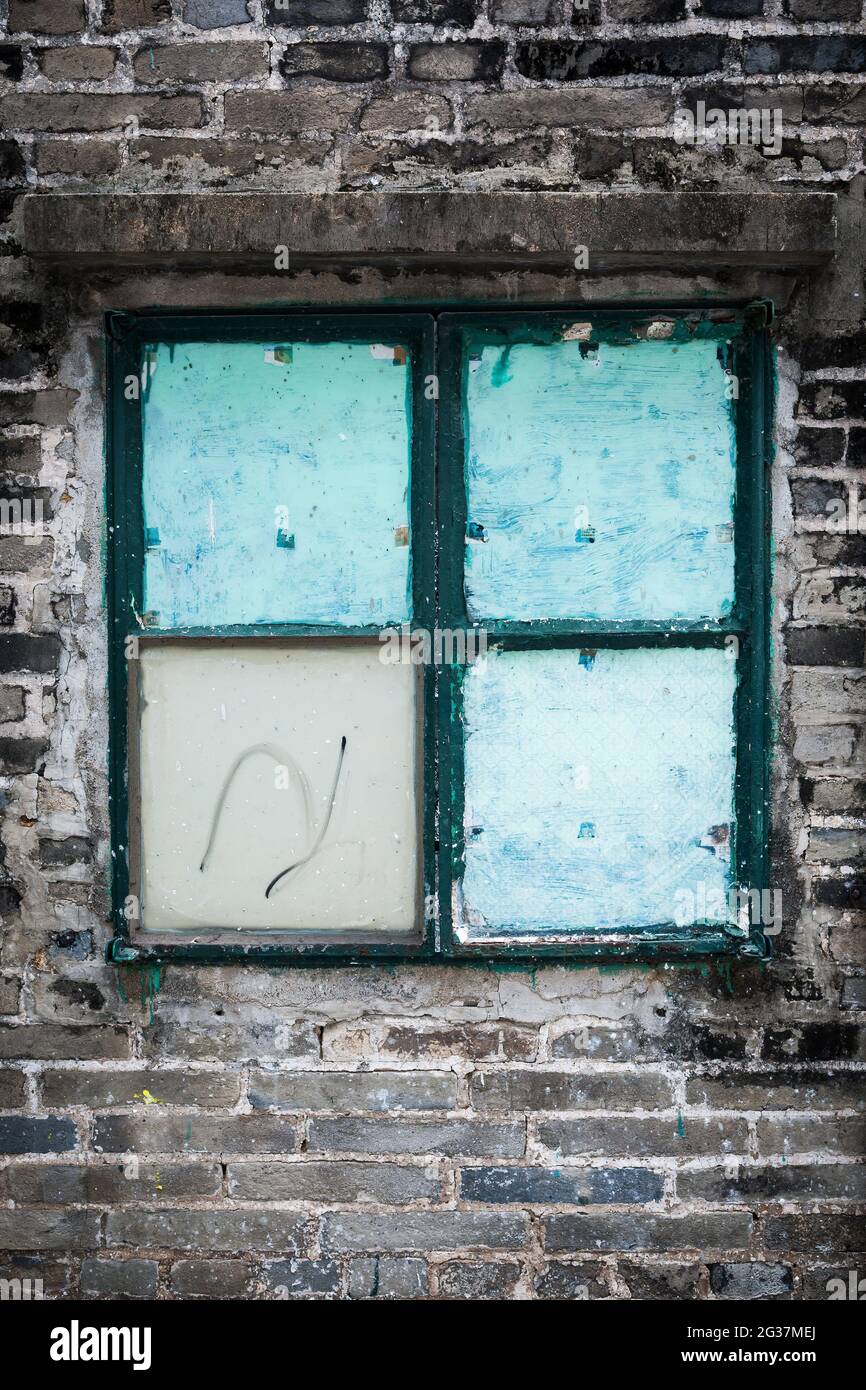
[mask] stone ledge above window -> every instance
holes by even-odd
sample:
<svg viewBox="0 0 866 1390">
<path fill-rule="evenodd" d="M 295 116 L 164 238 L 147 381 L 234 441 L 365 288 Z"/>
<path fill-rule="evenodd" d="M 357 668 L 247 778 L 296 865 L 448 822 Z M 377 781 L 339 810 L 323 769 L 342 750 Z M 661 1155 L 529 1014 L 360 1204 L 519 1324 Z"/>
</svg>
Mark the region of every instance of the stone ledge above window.
<svg viewBox="0 0 866 1390">
<path fill-rule="evenodd" d="M 286 247 L 291 269 L 373 267 L 402 270 L 441 268 L 456 272 L 532 268 L 588 278 L 575 260 L 581 247 L 589 250 L 589 275 L 641 271 L 723 275 L 746 272 L 796 274 L 826 266 L 836 250 L 836 196 L 828 193 L 628 192 L 420 192 L 286 193 L 30 194 L 23 201 L 24 248 L 34 259 L 68 269 L 111 266 L 196 267 L 222 271 L 273 268 L 277 247 Z"/>
</svg>

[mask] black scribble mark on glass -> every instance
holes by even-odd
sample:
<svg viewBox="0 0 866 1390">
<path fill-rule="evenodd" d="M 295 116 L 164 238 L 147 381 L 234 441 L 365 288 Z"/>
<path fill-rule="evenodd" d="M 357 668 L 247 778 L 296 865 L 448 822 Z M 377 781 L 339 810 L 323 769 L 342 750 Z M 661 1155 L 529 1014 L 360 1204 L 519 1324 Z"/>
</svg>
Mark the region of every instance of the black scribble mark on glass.
<svg viewBox="0 0 866 1390">
<path fill-rule="evenodd" d="M 310 861 L 318 851 L 326 834 L 332 816 L 347 744 L 346 736 L 343 736 L 334 777 L 327 804 L 326 811 L 322 824 L 312 846 L 305 856 L 298 860 L 276 875 L 270 882 L 265 891 L 265 897 L 269 898 L 271 892 L 281 880 Z"/>
<path fill-rule="evenodd" d="M 213 845 L 225 801 L 231 785 L 238 770 L 247 759 L 256 754 L 263 754 L 270 757 L 276 764 L 289 768 L 297 778 L 302 791 L 307 835 L 310 834 L 313 821 L 311 787 L 304 771 L 287 752 L 278 746 L 267 743 L 254 745 L 244 751 L 236 758 L 224 780 L 216 802 L 207 843 L 200 864 L 200 872 L 204 871 Z"/>
</svg>

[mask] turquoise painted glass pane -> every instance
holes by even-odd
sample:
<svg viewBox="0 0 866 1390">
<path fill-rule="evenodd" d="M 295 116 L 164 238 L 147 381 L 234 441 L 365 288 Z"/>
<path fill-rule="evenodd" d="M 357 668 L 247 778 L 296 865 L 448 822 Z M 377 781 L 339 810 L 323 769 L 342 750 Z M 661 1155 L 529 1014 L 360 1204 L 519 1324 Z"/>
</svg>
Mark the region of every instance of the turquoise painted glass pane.
<svg viewBox="0 0 866 1390">
<path fill-rule="evenodd" d="M 409 557 L 410 359 L 407 350 L 370 343 L 214 343 L 162 344 L 147 350 L 144 418 L 145 606 L 160 628 L 275 622 L 378 625 L 409 619 L 410 568 Z"/>
<path fill-rule="evenodd" d="M 731 612 L 734 594 L 733 506 L 735 486 L 735 436 L 731 403 L 726 397 L 727 378 L 714 341 L 697 340 L 683 344 L 641 340 L 627 346 L 563 341 L 550 344 L 482 345 L 470 349 L 466 390 L 468 532 L 465 553 L 465 587 L 468 613 L 472 618 L 650 620 L 718 618 Z"/>
<path fill-rule="evenodd" d="M 555 650 L 493 653 L 467 669 L 465 688 L 465 870 L 459 904 L 458 935 L 464 940 L 489 936 L 562 935 L 588 929 L 647 928 L 726 920 L 730 916 L 732 822 L 734 818 L 734 718 L 735 662 L 718 649 Z"/>
</svg>

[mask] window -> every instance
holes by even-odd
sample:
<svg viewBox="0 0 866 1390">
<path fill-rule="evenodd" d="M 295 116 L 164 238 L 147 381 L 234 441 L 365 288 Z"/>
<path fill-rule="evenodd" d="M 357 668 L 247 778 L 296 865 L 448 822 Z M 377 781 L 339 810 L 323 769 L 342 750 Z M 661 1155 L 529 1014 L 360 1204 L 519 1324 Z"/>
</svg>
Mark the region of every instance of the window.
<svg viewBox="0 0 866 1390">
<path fill-rule="evenodd" d="M 303 962 L 323 959 L 676 955 L 765 951 L 756 901 L 766 884 L 766 439 L 770 368 L 763 307 L 652 316 L 642 313 L 115 315 L 109 316 L 111 771 L 116 960 L 261 956 Z"/>
</svg>

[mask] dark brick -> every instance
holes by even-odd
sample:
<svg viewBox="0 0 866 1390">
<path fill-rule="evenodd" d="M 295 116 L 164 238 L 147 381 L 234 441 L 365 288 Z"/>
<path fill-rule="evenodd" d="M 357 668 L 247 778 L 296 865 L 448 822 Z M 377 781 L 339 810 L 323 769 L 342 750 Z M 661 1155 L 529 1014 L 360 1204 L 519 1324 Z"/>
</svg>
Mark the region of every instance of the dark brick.
<svg viewBox="0 0 866 1390">
<path fill-rule="evenodd" d="M 222 1168 L 217 1164 L 194 1164 L 138 1165 L 131 1171 L 121 1162 L 86 1165 L 12 1164 L 0 1173 L 0 1192 L 17 1203 L 64 1205 L 119 1203 L 130 1201 L 168 1201 L 174 1198 L 214 1198 L 222 1196 Z"/>
<path fill-rule="evenodd" d="M 399 1205 L 420 1199 L 437 1200 L 442 1196 L 442 1179 L 424 1168 L 378 1162 L 372 1163 L 336 1161 L 304 1162 L 289 1163 L 230 1163 L 228 1170 L 229 1195 L 239 1199 L 322 1202 L 327 1203 L 358 1202 L 379 1202 Z"/>
<path fill-rule="evenodd" d="M 340 1268 L 337 1262 L 326 1259 L 294 1259 L 292 1260 L 268 1262 L 261 1273 L 267 1290 L 277 1298 L 301 1297 L 307 1295 L 339 1294 L 341 1286 Z"/>
<path fill-rule="evenodd" d="M 26 165 L 20 145 L 15 140 L 0 140 L 0 180 L 16 181 L 21 179 L 25 171 Z"/>
<path fill-rule="evenodd" d="M 793 1069 L 740 1070 L 718 1075 L 700 1075 L 686 1078 L 686 1098 L 688 1104 L 706 1105 L 714 1108 L 757 1111 L 785 1109 L 808 1110 L 834 1109 L 857 1105 L 862 1102 L 862 1078 L 855 1073 L 826 1071 L 813 1068 L 791 1068 Z"/>
<path fill-rule="evenodd" d="M 800 426 L 793 452 L 798 463 L 814 467 L 826 467 L 835 465 L 841 462 L 845 447 L 845 436 L 843 431 L 838 429 L 811 428 Z"/>
<path fill-rule="evenodd" d="M 702 1271 L 699 1263 L 684 1264 L 662 1263 L 645 1264 L 631 1261 L 618 1261 L 617 1274 L 627 1287 L 632 1300 L 656 1301 L 674 1301 L 697 1298 L 697 1286 Z"/>
<path fill-rule="evenodd" d="M 817 905 L 845 910 L 866 910 L 866 875 L 859 874 L 836 878 L 821 877 L 813 880 L 813 896 Z"/>
<path fill-rule="evenodd" d="M 426 1262 L 422 1259 L 383 1257 L 378 1256 L 368 1259 L 355 1259 L 350 1262 L 349 1270 L 348 1293 L 350 1299 L 391 1298 L 405 1300 L 423 1297 L 427 1291 L 428 1274 Z"/>
<path fill-rule="evenodd" d="M 866 381 L 821 381 L 806 384 L 802 387 L 797 407 L 797 414 L 819 419 L 866 418 Z"/>
<path fill-rule="evenodd" d="M 210 1249 L 224 1251 L 296 1251 L 303 1237 L 303 1221 L 297 1212 L 286 1210 L 194 1210 L 177 1207 L 154 1210 L 139 1208 L 118 1209 L 108 1212 L 106 1239 L 108 1246 L 130 1246 L 145 1249 Z"/>
<path fill-rule="evenodd" d="M 825 521 L 836 516 L 837 506 L 840 503 L 846 514 L 848 503 L 845 485 L 836 480 L 809 478 L 793 478 L 790 484 L 795 517 L 799 518 L 817 518 Z"/>
<path fill-rule="evenodd" d="M 0 1109 L 7 1109 L 20 1108 L 25 1102 L 26 1091 L 24 1077 L 22 1073 L 10 1070 L 1 1070 L 0 1075 Z"/>
<path fill-rule="evenodd" d="M 249 23 L 250 19 L 246 0 L 185 0 L 183 15 L 185 22 L 203 29 Z"/>
<path fill-rule="evenodd" d="M 857 814 L 866 801 L 866 782 L 840 777 L 816 779 L 800 778 L 800 796 L 804 806 L 819 812 L 828 812 L 834 814 Z"/>
<path fill-rule="evenodd" d="M 761 1054 L 763 1060 L 776 1062 L 793 1061 L 811 1062 L 856 1059 L 860 1040 L 860 1031 L 857 1025 L 834 1021 L 810 1022 L 786 1028 L 767 1030 Z"/>
<path fill-rule="evenodd" d="M 764 0 L 701 0 L 700 8 L 698 13 L 716 18 L 746 18 L 762 15 L 764 7 Z"/>
<path fill-rule="evenodd" d="M 684 18 L 686 11 L 685 0 L 607 0 L 605 10 L 607 18 L 621 22 L 629 22 L 668 23 Z"/>
<path fill-rule="evenodd" d="M 828 338 L 810 335 L 798 346 L 797 352 L 803 370 L 807 371 L 834 368 L 856 367 L 866 364 L 866 328 L 862 327 L 841 336 Z"/>
<path fill-rule="evenodd" d="M 512 1024 L 498 1023 L 494 1024 L 463 1024 L 430 1028 L 389 1026 L 376 1049 L 380 1054 L 410 1059 L 444 1060 L 454 1057 L 475 1061 L 490 1060 L 509 1060 L 532 1061 L 538 1052 L 538 1032 L 534 1027 Z"/>
<path fill-rule="evenodd" d="M 222 139 L 198 139 L 152 136 L 132 143 L 130 149 L 133 160 L 149 165 L 172 180 L 186 161 L 200 161 L 213 170 L 233 176 L 273 172 L 283 167 L 319 166 L 330 152 L 331 144 L 326 140 L 296 140 L 286 139 L 276 142 L 250 141 L 236 138 Z"/>
<path fill-rule="evenodd" d="M 525 1148 L 525 1124 L 521 1122 L 495 1123 L 454 1121 L 403 1121 L 388 1119 L 338 1118 L 312 1120 L 309 1128 L 308 1149 L 312 1151 L 418 1155 L 521 1157 Z"/>
<path fill-rule="evenodd" d="M 39 438 L 35 436 L 26 436 L 21 438 L 0 440 L 0 467 L 5 472 L 13 474 L 29 474 L 38 472 L 42 465 L 41 446 Z"/>
<path fill-rule="evenodd" d="M 850 34 L 809 37 L 804 36 L 754 39 L 746 41 L 743 58 L 743 71 L 748 74 L 792 72 L 820 73 L 825 72 L 863 72 L 866 68 L 866 38 L 859 35 Z"/>
<path fill-rule="evenodd" d="M 582 1074 L 561 1073 L 533 1070 L 514 1071 L 478 1071 L 471 1078 L 472 1104 L 479 1110 L 531 1111 L 596 1109 L 667 1108 L 672 1102 L 670 1083 L 666 1077 L 649 1072 L 640 1074 L 624 1072 L 594 1072 Z"/>
<path fill-rule="evenodd" d="M 613 1296 L 608 1282 L 609 1274 L 604 1265 L 592 1263 L 571 1263 L 557 1261 L 548 1265 L 536 1281 L 536 1289 L 541 1299 L 551 1301 L 579 1301 L 605 1299 Z"/>
<path fill-rule="evenodd" d="M 229 82 L 257 79 L 264 81 L 270 72 L 267 48 L 261 42 L 222 42 L 218 44 L 145 45 L 134 55 L 133 66 L 136 79 L 141 84 L 176 83 Z"/>
<path fill-rule="evenodd" d="M 860 1158 L 866 1151 L 866 1113 L 855 1118 L 841 1119 L 828 1117 L 814 1118 L 779 1116 L 772 1118 L 759 1118 L 757 1125 L 758 1146 L 763 1156 L 776 1155 L 810 1154 L 817 1150 Z"/>
<path fill-rule="evenodd" d="M 823 122 L 829 118 L 829 123 L 840 123 L 859 124 L 866 120 L 866 87 L 862 84 L 830 83 L 812 87 L 806 87 L 804 93 L 804 111 L 806 120 Z"/>
<path fill-rule="evenodd" d="M 38 51 L 37 56 L 40 70 L 48 80 L 53 82 L 102 81 L 111 76 L 115 69 L 118 51 L 114 48 L 80 44 L 62 48 L 48 48 Z"/>
<path fill-rule="evenodd" d="M 100 1242 L 100 1212 L 36 1210 L 18 1208 L 13 1210 L 0 1209 L 0 1249 L 33 1251 L 42 1250 L 75 1251 L 96 1248 Z"/>
<path fill-rule="evenodd" d="M 776 1264 L 750 1263 L 712 1264 L 709 1269 L 711 1286 L 714 1296 L 725 1299 L 750 1300 L 782 1300 L 790 1298 L 793 1286 L 792 1271 L 785 1266 Z"/>
<path fill-rule="evenodd" d="M 831 1165 L 797 1164 L 785 1162 L 777 1166 L 738 1165 L 735 1176 L 729 1177 L 723 1169 L 710 1169 L 681 1173 L 678 1177 L 677 1189 L 679 1198 L 684 1201 L 700 1200 L 713 1204 L 732 1203 L 743 1205 L 751 1203 L 823 1199 L 863 1199 L 866 1194 L 866 1165 L 854 1163 Z"/>
<path fill-rule="evenodd" d="M 12 686 L 0 689 L 0 722 L 17 722 L 25 717 L 25 698 L 26 692 L 24 688 L 19 686 Z"/>
<path fill-rule="evenodd" d="M 21 980 L 14 976 L 0 975 L 0 1014 L 14 1014 L 18 1012 L 21 992 Z"/>
<path fill-rule="evenodd" d="M 56 672 L 59 668 L 61 646 L 59 637 L 52 635 L 33 636 L 26 634 L 16 633 L 0 635 L 0 672 L 28 671 L 41 674 Z"/>
<path fill-rule="evenodd" d="M 178 1298 L 240 1299 L 250 1297 L 250 1272 L 247 1266 L 237 1260 L 183 1260 L 172 1265 L 170 1276 L 171 1290 Z"/>
<path fill-rule="evenodd" d="M 527 40 L 518 43 L 515 58 L 517 70 L 525 77 L 535 80 L 569 81 L 589 77 L 604 77 L 640 74 L 676 77 L 694 76 L 718 70 L 727 64 L 728 41 L 724 36 L 695 35 L 688 38 L 669 38 L 662 45 L 655 40 L 620 39 L 604 43 L 566 40 Z"/>
<path fill-rule="evenodd" d="M 509 1261 L 456 1261 L 440 1265 L 437 1270 L 439 1293 L 447 1299 L 476 1301 L 487 1300 L 511 1300 L 514 1296 L 515 1286 L 520 1276 L 520 1265 Z"/>
<path fill-rule="evenodd" d="M 0 79 L 8 81 L 18 81 L 23 76 L 23 50 L 19 45 L 0 44 Z"/>
<path fill-rule="evenodd" d="M 319 25 L 339 25 L 360 22 L 366 18 L 366 0 L 281 0 L 266 0 L 265 11 L 265 23 L 273 25 L 297 27 Z"/>
<path fill-rule="evenodd" d="M 866 1214 L 842 1215 L 816 1214 L 811 1215 L 780 1215 L 767 1218 L 764 1235 L 764 1244 L 767 1249 L 838 1256 L 843 1253 L 866 1253 Z"/>
<path fill-rule="evenodd" d="M 861 0 L 785 0 L 785 13 L 794 19 L 824 21 L 860 19 L 862 11 Z"/>
<path fill-rule="evenodd" d="M 88 1258 L 82 1262 L 80 1277 L 80 1289 L 83 1297 L 97 1299 L 152 1299 L 156 1297 L 159 1273 L 159 1267 L 156 1261 Z"/>
<path fill-rule="evenodd" d="M 849 433 L 848 449 L 846 461 L 848 467 L 866 467 L 866 427 L 853 427 Z"/>
<path fill-rule="evenodd" d="M 124 30 L 156 26 L 171 20 L 171 0 L 105 0 L 101 27 L 107 32 L 116 33 Z"/>
<path fill-rule="evenodd" d="M 747 1213 L 702 1213 L 685 1216 L 654 1216 L 637 1213 L 604 1214 L 578 1213 L 549 1216 L 545 1222 L 547 1248 L 552 1251 L 682 1250 L 694 1248 L 701 1252 L 712 1249 L 738 1249 L 748 1247 L 752 1220 Z"/>
<path fill-rule="evenodd" d="M 594 1169 L 557 1169 L 506 1167 L 490 1168 L 466 1168 L 462 1170 L 460 1180 L 461 1196 L 468 1201 L 493 1203 L 598 1205 L 653 1202 L 662 1199 L 663 1176 L 647 1169 L 628 1168 Z"/>
<path fill-rule="evenodd" d="M 538 1125 L 539 1140 L 545 1147 L 566 1156 L 585 1155 L 639 1157 L 684 1156 L 723 1153 L 748 1153 L 748 1127 L 744 1120 L 728 1117 L 679 1116 L 668 1119 L 641 1118 L 631 1116 L 564 1118 L 546 1119 Z"/>
<path fill-rule="evenodd" d="M 429 23 L 439 26 L 450 25 L 471 28 L 475 20 L 475 0 L 392 0 L 391 11 L 394 21 L 404 24 Z"/>
<path fill-rule="evenodd" d="M 76 836 L 70 836 L 63 839 L 39 839 L 40 863 L 47 868 L 71 866 L 75 864 L 88 863 L 92 858 L 92 845 L 88 838 Z"/>
<path fill-rule="evenodd" d="M 286 1111 L 331 1110 L 375 1110 L 379 1111 L 449 1109 L 455 1106 L 457 1080 L 453 1073 L 391 1071 L 387 1072 L 334 1072 L 300 1073 L 254 1072 L 250 1079 L 250 1102 L 254 1109 L 277 1108 Z"/>
<path fill-rule="evenodd" d="M 388 45 L 372 43 L 326 42 L 322 43 L 299 43 L 287 47 L 279 64 L 280 73 L 286 80 L 297 76 L 312 75 L 339 82 L 363 82 L 386 78 L 388 74 Z"/>
<path fill-rule="evenodd" d="M 22 738 L 0 737 L 0 763 L 7 775 L 27 774 L 41 770 L 48 747 L 47 738 Z"/>
<path fill-rule="evenodd" d="M 283 1154 L 298 1151 L 299 1140 L 296 1128 L 282 1117 L 263 1115 L 210 1116 L 199 1114 L 175 1115 L 152 1113 L 157 1107 L 149 1107 L 146 1115 L 102 1115 L 96 1117 L 94 1125 L 94 1146 L 97 1151 L 114 1152 L 137 1152 L 145 1154 L 184 1152 L 223 1155 L 272 1153 Z"/>
<path fill-rule="evenodd" d="M 557 0 L 491 0 L 491 21 L 495 24 L 513 24 L 522 26 L 545 25 L 556 24 L 559 6 Z M 471 26 L 472 21 L 471 16 L 467 22 Z"/>
<path fill-rule="evenodd" d="M 9 27 L 11 32 L 29 32 L 47 34 L 65 34 L 81 31 L 85 26 L 85 11 L 84 0 L 10 0 L 9 11 Z"/>
<path fill-rule="evenodd" d="M 17 603 L 15 590 L 10 586 L 2 585 L 0 589 L 0 626 L 11 626 L 14 622 Z M 23 689 L 20 687 L 7 687 L 7 689 Z"/>
<path fill-rule="evenodd" d="M 125 1059 L 130 1056 L 130 1042 L 127 1028 L 123 1025 L 108 1025 L 88 1026 L 60 1025 L 43 1021 L 37 1024 L 0 1025 L 0 1058 L 9 1059 L 60 1061 L 79 1060 Z"/>
<path fill-rule="evenodd" d="M 75 1148 L 77 1144 L 77 1132 L 73 1121 L 55 1116 L 41 1117 L 0 1117 L 0 1153 L 10 1154 L 66 1152 Z"/>
<path fill-rule="evenodd" d="M 101 141 L 87 143 L 55 140 L 36 143 L 33 158 L 38 174 L 66 174 L 88 178 L 113 172 L 120 166 L 120 151 L 118 146 Z"/>
<path fill-rule="evenodd" d="M 45 1072 L 43 1078 L 43 1095 L 45 1104 L 51 1106 L 87 1105 L 92 1106 L 117 1106 L 142 1101 L 146 1089 L 157 1103 L 213 1108 L 237 1104 L 240 1094 L 240 1077 L 230 1072 L 186 1072 L 105 1070 L 92 1072 L 60 1070 Z"/>
<path fill-rule="evenodd" d="M 829 627 L 812 627 L 788 628 L 785 637 L 788 661 L 793 665 L 822 666 L 863 666 L 866 659 L 866 633 L 855 628 Z"/>
<path fill-rule="evenodd" d="M 440 82 L 457 81 L 490 81 L 498 79 L 503 70 L 505 58 L 505 45 L 499 42 L 447 42 L 412 45 L 409 50 L 408 67 L 409 75 L 417 80 Z"/>
<path fill-rule="evenodd" d="M 5 920 L 15 915 L 19 910 L 22 899 L 22 895 L 12 883 L 0 883 L 0 916 Z"/>
<path fill-rule="evenodd" d="M 322 1218 L 321 1247 L 327 1251 L 362 1251 L 381 1252 L 404 1251 L 462 1251 L 476 1248 L 515 1249 L 525 1244 L 527 1234 L 524 1219 L 517 1214 L 498 1212 L 473 1212 L 442 1210 L 434 1211 L 364 1213 L 360 1212 L 330 1212 Z"/>
<path fill-rule="evenodd" d="M 133 93 L 42 93 L 28 92 L 4 97 L 0 103 L 0 117 L 5 125 L 12 129 L 57 132 L 80 132 L 105 131 L 122 127 L 131 119 L 136 119 L 144 129 L 159 129 L 169 127 L 198 127 L 205 123 L 205 114 L 201 96 L 192 93 L 161 95 Z"/>
</svg>

